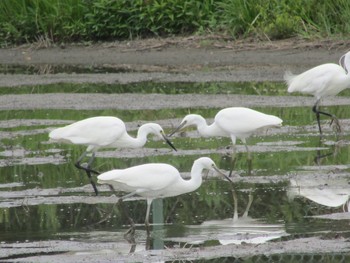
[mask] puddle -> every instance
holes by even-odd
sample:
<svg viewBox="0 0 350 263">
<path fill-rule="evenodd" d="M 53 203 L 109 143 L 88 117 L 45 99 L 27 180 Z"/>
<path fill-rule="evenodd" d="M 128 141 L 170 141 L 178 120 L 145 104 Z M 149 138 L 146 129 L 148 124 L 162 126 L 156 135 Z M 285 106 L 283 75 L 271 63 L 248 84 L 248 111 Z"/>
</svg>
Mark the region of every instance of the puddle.
<svg viewBox="0 0 350 263">
<path fill-rule="evenodd" d="M 126 108 L 95 109 L 84 102 L 86 110 L 80 110 L 78 101 L 73 109 L 40 108 L 35 110 L 14 108 L 0 111 L 0 261 L 55 262 L 109 261 L 136 262 L 176 261 L 209 262 L 244 260 L 251 261 L 348 261 L 349 220 L 350 170 L 350 106 L 338 104 L 327 105 L 326 109 L 338 116 L 343 128 L 342 136 L 336 137 L 326 118 L 322 120 L 325 136 L 320 140 L 314 115 L 309 107 L 291 104 L 281 107 L 273 105 L 278 95 L 286 95 L 280 88 L 283 84 L 263 83 L 265 104 L 259 104 L 254 109 L 280 116 L 284 121 L 283 128 L 258 132 L 247 141 L 253 157 L 252 168 L 248 169 L 246 148 L 239 142 L 237 146 L 237 160 L 232 178 L 233 185 L 209 174 L 200 188 L 195 192 L 154 202 L 151 217 L 151 235 L 147 236 L 144 221 L 147 203 L 140 198 L 130 198 L 124 202 L 136 223 L 135 244 L 131 244 L 123 237 L 128 228 L 128 221 L 116 203 L 118 199 L 107 186 L 98 185 L 101 194 L 96 198 L 86 175 L 76 170 L 73 163 L 81 154 L 85 147 L 49 143 L 47 134 L 52 129 L 90 116 L 105 115 L 115 115 L 125 120 L 128 130 L 134 135 L 139 125 L 155 119 L 169 133 L 188 112 L 201 114 L 211 120 L 221 105 L 212 100 L 205 108 L 202 101 L 190 108 L 173 108 L 163 107 L 142 110 Z M 144 149 L 100 150 L 93 166 L 100 171 L 126 167 L 149 162 L 162 162 L 174 164 L 187 179 L 194 159 L 205 155 L 212 158 L 220 169 L 228 173 L 231 164 L 230 155 L 232 151 L 229 139 L 201 138 L 194 130 L 187 130 L 170 139 L 179 150 L 175 153 L 160 140 L 149 140 Z M 191 93 L 198 89 L 203 90 L 203 85 L 181 86 L 176 90 L 176 84 L 165 87 L 158 83 L 153 85 L 155 93 L 161 90 L 166 94 Z M 237 88 L 232 94 L 256 96 L 256 83 L 248 83 L 246 87 Z M 205 86 L 206 94 L 226 93 L 230 83 Z M 92 90 L 99 94 L 108 93 L 101 85 L 88 88 L 87 97 L 93 99 Z M 125 105 L 133 103 L 126 87 L 120 89 L 116 87 L 118 95 L 124 95 Z M 140 85 L 129 93 L 143 93 Z M 18 92 L 24 95 L 30 92 L 27 86 Z M 45 95 L 44 86 L 36 89 L 37 93 Z M 150 84 L 146 83 L 147 92 L 151 98 Z M 85 89 L 75 84 L 72 90 Z M 51 85 L 48 92 L 58 92 Z M 341 101 L 349 100 L 346 93 Z"/>
</svg>

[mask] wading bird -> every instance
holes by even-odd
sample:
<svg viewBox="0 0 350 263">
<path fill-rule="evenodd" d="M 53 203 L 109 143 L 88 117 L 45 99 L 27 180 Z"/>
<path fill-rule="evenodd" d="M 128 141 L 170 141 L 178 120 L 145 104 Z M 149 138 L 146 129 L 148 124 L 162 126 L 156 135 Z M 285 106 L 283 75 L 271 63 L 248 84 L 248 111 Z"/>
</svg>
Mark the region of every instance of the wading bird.
<svg viewBox="0 0 350 263">
<path fill-rule="evenodd" d="M 144 146 L 147 141 L 147 137 L 149 134 L 153 134 L 163 139 L 176 151 L 176 149 L 166 136 L 161 126 L 154 123 L 148 123 L 141 126 L 138 130 L 137 137 L 135 138 L 131 137 L 127 132 L 124 122 L 118 118 L 107 116 L 96 117 L 88 118 L 54 130 L 49 133 L 49 137 L 53 142 L 67 143 L 87 146 L 86 150 L 78 159 L 75 164 L 77 168 L 86 171 L 96 195 L 98 195 L 97 187 L 91 177 L 91 173 L 100 174 L 96 171 L 90 168 L 95 156 L 96 151 L 102 148 L 140 148 Z M 86 166 L 81 165 L 81 162 L 88 153 L 92 153 Z"/>
<path fill-rule="evenodd" d="M 103 173 L 98 176 L 98 183 L 111 185 L 115 189 L 130 193 L 120 198 L 120 200 L 136 195 L 145 197 L 147 201 L 147 207 L 145 221 L 146 229 L 149 234 L 149 217 L 151 204 L 154 199 L 168 197 L 176 196 L 194 191 L 200 187 L 202 183 L 202 170 L 208 170 L 215 171 L 227 178 L 229 180 L 223 173 L 219 171 L 214 162 L 209 157 L 203 157 L 194 161 L 191 171 L 191 178 L 188 180 L 183 179 L 177 169 L 169 164 L 159 163 L 152 163 L 140 165 L 124 169 L 119 169 L 113 170 Z"/>
<path fill-rule="evenodd" d="M 285 73 L 284 78 L 288 86 L 288 92 L 297 92 L 314 95 L 317 100 L 312 109 L 316 116 L 320 134 L 322 137 L 322 133 L 320 121 L 320 114 L 327 116 L 331 118 L 331 126 L 334 121 L 338 132 L 340 132 L 341 128 L 338 120 L 335 115 L 325 112 L 319 110 L 319 106 L 320 100 L 324 97 L 336 95 L 343 90 L 350 87 L 350 78 L 349 74 L 350 66 L 350 52 L 348 52 L 340 58 L 339 65 L 332 63 L 323 64 L 310 69 L 298 75 L 294 75 L 288 71 Z"/>
<path fill-rule="evenodd" d="M 251 159 L 250 153 L 245 140 L 253 133 L 262 128 L 279 127 L 282 125 L 282 120 L 275 116 L 262 113 L 248 108 L 240 107 L 232 107 L 220 110 L 216 115 L 214 121 L 215 122 L 208 126 L 206 121 L 202 116 L 195 114 L 190 114 L 184 117 L 180 125 L 170 134 L 167 136 L 171 136 L 178 131 L 186 127 L 192 126 L 196 126 L 198 131 L 201 136 L 206 137 L 216 136 L 225 137 L 230 137 L 233 145 L 232 163 L 230 175 L 231 175 L 235 158 L 235 146 L 237 137 L 243 142 L 247 150 L 249 163 Z"/>
</svg>

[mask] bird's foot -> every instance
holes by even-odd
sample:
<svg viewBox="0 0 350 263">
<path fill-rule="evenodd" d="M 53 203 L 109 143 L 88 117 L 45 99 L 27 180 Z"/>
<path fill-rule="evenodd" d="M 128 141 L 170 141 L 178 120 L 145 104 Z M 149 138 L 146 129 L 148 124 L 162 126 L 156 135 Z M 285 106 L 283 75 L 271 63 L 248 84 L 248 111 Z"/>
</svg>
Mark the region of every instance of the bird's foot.
<svg viewBox="0 0 350 263">
<path fill-rule="evenodd" d="M 333 116 L 331 120 L 330 125 L 331 127 L 334 123 L 333 130 L 334 128 L 337 133 L 341 133 L 342 129 L 341 131 L 341 126 L 338 119 L 334 116 Z"/>
<path fill-rule="evenodd" d="M 98 175 L 101 173 L 97 171 L 90 168 L 90 166 L 86 163 L 81 164 L 78 162 L 74 164 L 76 165 L 75 166 L 79 169 L 81 169 L 87 172 L 88 172 Z"/>
</svg>

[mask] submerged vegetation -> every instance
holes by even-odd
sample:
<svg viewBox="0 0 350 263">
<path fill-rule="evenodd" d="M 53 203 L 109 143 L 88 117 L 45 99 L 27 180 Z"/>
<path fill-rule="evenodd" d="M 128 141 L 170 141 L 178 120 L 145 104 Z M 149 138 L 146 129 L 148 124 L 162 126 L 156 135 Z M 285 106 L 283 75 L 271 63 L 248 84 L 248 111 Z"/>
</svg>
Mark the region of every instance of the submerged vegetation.
<svg viewBox="0 0 350 263">
<path fill-rule="evenodd" d="M 109 40 L 116 40 L 160 36 L 169 36 L 181 34 L 222 33 L 234 38 L 238 38 L 250 36 L 272 39 L 281 39 L 294 36 L 311 37 L 328 37 L 336 35 L 348 35 L 350 31 L 350 24 L 347 19 L 350 15 L 350 2 L 346 0 L 325 1 L 309 0 L 266 0 L 206 0 L 200 1 L 178 0 L 96 0 L 49 0 L 45 1 L 35 0 L 1 0 L 0 5 L 0 43 L 4 45 L 38 41 L 61 42 Z"/>
</svg>

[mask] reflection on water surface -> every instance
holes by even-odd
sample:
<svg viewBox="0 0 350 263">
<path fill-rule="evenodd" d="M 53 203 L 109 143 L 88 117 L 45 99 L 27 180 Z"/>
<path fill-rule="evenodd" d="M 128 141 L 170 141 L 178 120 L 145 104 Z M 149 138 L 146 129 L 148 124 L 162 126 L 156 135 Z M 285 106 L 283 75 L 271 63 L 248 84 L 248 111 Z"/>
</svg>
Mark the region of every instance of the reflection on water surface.
<svg viewBox="0 0 350 263">
<path fill-rule="evenodd" d="M 107 187 L 99 186 L 101 196 L 95 197 L 85 175 L 74 168 L 73 161 L 84 151 L 84 147 L 50 144 L 47 135 L 51 129 L 88 116 L 105 115 L 103 111 L 79 111 L 69 110 L 1 112 L 0 125 L 0 240 L 2 248 L 1 258 L 14 257 L 23 258 L 41 255 L 60 255 L 68 252 L 87 257 L 97 255 L 127 255 L 131 250 L 135 253 L 146 253 L 146 248 L 151 248 L 155 254 L 165 253 L 165 258 L 172 258 L 170 254 L 172 250 L 183 248 L 211 248 L 237 245 L 243 248 L 249 244 L 298 240 L 302 238 L 320 237 L 325 239 L 350 238 L 348 205 L 350 189 L 349 168 L 350 164 L 349 147 L 350 106 L 332 106 L 330 110 L 340 118 L 344 129 L 343 135 L 338 139 L 324 121 L 326 135 L 323 141 L 319 139 L 315 120 L 310 108 L 256 108 L 261 111 L 281 117 L 285 125 L 280 129 L 271 129 L 250 138 L 248 144 L 253 154 L 252 171 L 248 176 L 245 148 L 240 142 L 237 146 L 237 160 L 233 177 L 234 184 L 216 178 L 208 177 L 200 188 L 192 193 L 155 202 L 152 211 L 152 236 L 147 237 L 144 225 L 145 201 L 139 198 L 130 198 L 124 203 L 137 225 L 134 247 L 125 240 L 123 235 L 128 230 L 128 221 L 116 204 L 117 199 Z M 116 167 L 123 168 L 147 162 L 163 162 L 172 164 L 188 177 L 194 159 L 203 156 L 210 156 L 223 171 L 230 170 L 230 139 L 201 138 L 192 129 L 171 139 L 179 151 L 175 154 L 161 141 L 149 141 L 143 150 L 107 150 L 99 152 L 94 165 L 100 171 L 106 171 Z M 137 120 L 150 120 L 156 115 L 167 132 L 188 112 L 184 110 L 163 109 L 158 111 L 107 111 L 107 115 L 116 115 L 126 121 L 131 134 L 135 134 L 138 124 Z M 301 258 L 292 253 L 285 253 L 278 260 L 309 260 L 309 256 L 319 260 L 347 259 L 341 254 L 306 255 Z M 223 258 L 219 255 L 211 256 L 199 262 L 232 262 L 236 257 Z M 218 109 L 198 109 L 190 110 L 212 119 Z M 256 255 L 246 260 L 273 260 L 275 256 Z"/>
</svg>

